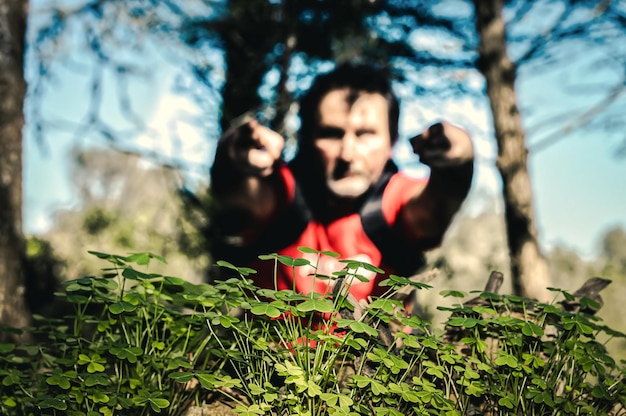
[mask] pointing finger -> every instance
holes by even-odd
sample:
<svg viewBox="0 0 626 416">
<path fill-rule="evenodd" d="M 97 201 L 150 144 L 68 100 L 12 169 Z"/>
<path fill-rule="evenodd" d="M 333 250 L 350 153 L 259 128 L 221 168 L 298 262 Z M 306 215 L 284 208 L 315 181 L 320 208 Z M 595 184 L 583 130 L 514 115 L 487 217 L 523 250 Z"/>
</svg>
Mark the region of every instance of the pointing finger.
<svg viewBox="0 0 626 416">
<path fill-rule="evenodd" d="M 255 141 L 257 149 L 267 151 L 272 158 L 277 159 L 280 157 L 284 146 L 284 140 L 282 136 L 276 132 L 258 123 L 255 119 L 250 125 L 252 130 L 252 139 Z"/>
</svg>

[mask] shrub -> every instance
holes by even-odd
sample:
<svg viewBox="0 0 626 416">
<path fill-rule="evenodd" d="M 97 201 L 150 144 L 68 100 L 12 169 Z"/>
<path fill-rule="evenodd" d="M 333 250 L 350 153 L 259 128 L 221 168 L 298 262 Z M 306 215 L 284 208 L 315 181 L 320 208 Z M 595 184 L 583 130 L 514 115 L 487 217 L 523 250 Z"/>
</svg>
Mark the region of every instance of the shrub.
<svg viewBox="0 0 626 416">
<path fill-rule="evenodd" d="M 183 414 L 191 404 L 201 405 L 209 397 L 222 396 L 238 415 L 333 415 L 510 414 L 529 415 L 560 414 L 620 414 L 626 407 L 625 366 L 612 360 L 599 339 L 625 336 L 607 327 L 595 316 L 564 311 L 558 304 L 542 304 L 515 296 L 482 293 L 473 301 L 446 309 L 451 313 L 445 331 L 435 331 L 427 322 L 406 313 L 401 302 L 393 296 L 403 289 L 428 290 L 428 286 L 394 274 L 382 283 L 388 292 L 365 305 L 353 301 L 345 289 L 352 279 L 361 279 L 360 270 L 383 272 L 374 266 L 346 259 L 344 269 L 325 277 L 335 280 L 333 293 L 303 295 L 292 291 L 261 289 L 253 285 L 254 270 L 222 262 L 217 263 L 230 271 L 231 277 L 213 284 L 191 284 L 182 279 L 137 270 L 163 258 L 145 253 L 126 256 L 92 253 L 111 264 L 99 277 L 86 277 L 67 282 L 62 296 L 74 306 L 74 313 L 63 321 L 37 317 L 38 326 L 27 329 L 43 340 L 31 345 L 0 344 L 0 409 L 3 414 L 136 415 L 160 413 L 170 415 Z M 295 267 L 314 266 L 307 261 L 272 254 L 261 258 Z M 336 253 L 301 249 L 306 252 L 337 257 Z M 463 297 L 461 292 L 445 291 L 441 295 Z"/>
</svg>

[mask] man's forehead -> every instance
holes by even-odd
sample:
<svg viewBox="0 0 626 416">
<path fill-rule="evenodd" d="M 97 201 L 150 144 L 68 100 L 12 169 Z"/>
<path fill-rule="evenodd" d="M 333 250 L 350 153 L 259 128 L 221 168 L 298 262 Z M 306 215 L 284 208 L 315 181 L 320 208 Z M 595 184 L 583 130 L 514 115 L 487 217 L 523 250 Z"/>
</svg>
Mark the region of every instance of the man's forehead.
<svg viewBox="0 0 626 416">
<path fill-rule="evenodd" d="M 388 111 L 388 103 L 385 97 L 381 94 L 358 90 L 352 90 L 347 88 L 333 89 L 323 96 L 320 102 L 319 107 L 321 117 L 326 113 L 331 114 L 337 111 L 351 111 L 357 109 L 359 112 L 367 109 Z"/>
</svg>

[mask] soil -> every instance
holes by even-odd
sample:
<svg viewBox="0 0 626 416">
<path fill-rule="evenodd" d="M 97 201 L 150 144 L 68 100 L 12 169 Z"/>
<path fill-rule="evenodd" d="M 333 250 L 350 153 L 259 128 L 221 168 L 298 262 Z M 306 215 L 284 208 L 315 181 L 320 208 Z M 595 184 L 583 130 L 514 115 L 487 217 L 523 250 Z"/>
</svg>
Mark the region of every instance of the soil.
<svg viewBox="0 0 626 416">
<path fill-rule="evenodd" d="M 233 410 L 233 405 L 225 402 L 216 401 L 209 404 L 206 404 L 202 406 L 191 406 L 184 414 L 184 416 L 236 416 L 236 414 Z"/>
</svg>

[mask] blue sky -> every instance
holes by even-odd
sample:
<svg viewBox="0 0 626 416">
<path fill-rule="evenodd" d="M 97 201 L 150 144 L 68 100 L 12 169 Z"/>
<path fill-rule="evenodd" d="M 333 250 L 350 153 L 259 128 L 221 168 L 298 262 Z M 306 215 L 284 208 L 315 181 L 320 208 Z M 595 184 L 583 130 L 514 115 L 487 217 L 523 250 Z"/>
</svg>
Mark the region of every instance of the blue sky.
<svg viewBox="0 0 626 416">
<path fill-rule="evenodd" d="M 622 129 L 585 128 L 588 110 L 595 107 L 605 99 L 608 89 L 616 86 L 622 88 L 622 93 L 608 110 L 622 121 L 626 103 L 626 95 L 623 88 L 623 64 L 613 58 L 610 50 L 587 48 L 584 54 L 573 51 L 561 50 L 562 63 L 554 70 L 534 77 L 531 69 L 521 73 L 517 88 L 523 110 L 522 116 L 528 132 L 529 162 L 535 193 L 539 229 L 544 245 L 551 246 L 557 244 L 580 251 L 584 256 L 589 257 L 599 248 L 601 235 L 613 227 L 626 228 L 626 157 L 617 158 L 617 149 L 626 143 L 626 135 Z M 545 120 L 550 120 L 557 114 L 564 115 L 559 119 L 560 130 L 541 128 Z M 549 137 L 563 137 L 547 147 L 533 151 L 534 145 Z M 598 63 L 597 59 L 603 59 L 604 65 Z M 572 132 L 560 134 L 564 129 Z"/>
<path fill-rule="evenodd" d="M 556 244 L 577 250 L 587 257 L 593 254 L 599 247 L 602 234 L 612 227 L 619 226 L 626 230 L 626 158 L 619 159 L 614 156 L 618 140 L 606 140 L 599 134 L 592 137 L 573 135 L 531 157 L 531 169 L 537 209 L 539 229 L 542 234 L 542 240 L 545 245 L 552 246 Z"/>
</svg>

